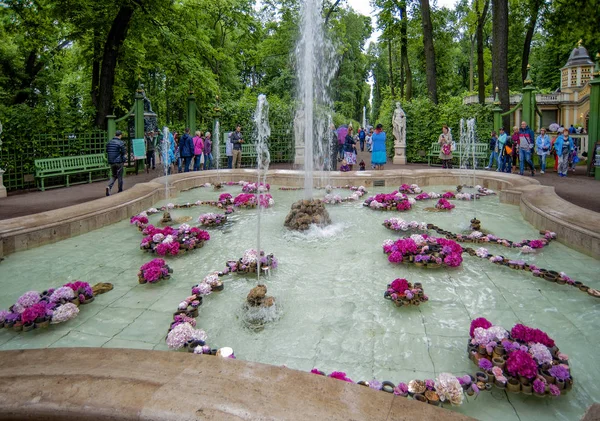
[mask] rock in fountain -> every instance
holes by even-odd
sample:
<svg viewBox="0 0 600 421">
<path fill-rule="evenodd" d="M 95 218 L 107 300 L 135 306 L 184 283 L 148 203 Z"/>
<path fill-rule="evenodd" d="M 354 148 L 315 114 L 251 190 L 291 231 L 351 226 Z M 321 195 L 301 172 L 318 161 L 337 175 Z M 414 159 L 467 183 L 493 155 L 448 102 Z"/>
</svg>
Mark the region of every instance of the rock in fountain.
<svg viewBox="0 0 600 421">
<path fill-rule="evenodd" d="M 160 222 L 163 224 L 167 224 L 171 222 L 172 222 L 172 218 L 170 214 L 170 212 L 166 211 L 163 213 L 163 217 Z"/>
<path fill-rule="evenodd" d="M 477 218 L 473 218 L 470 222 L 471 224 L 470 228 L 474 231 L 480 231 L 481 229 L 481 223 Z"/>
<path fill-rule="evenodd" d="M 266 285 L 258 285 L 251 289 L 247 297 L 247 305 L 253 307 L 270 307 L 274 305 L 275 301 L 275 297 L 266 297 L 267 289 Z"/>
<path fill-rule="evenodd" d="M 308 229 L 312 223 L 319 226 L 331 225 L 331 220 L 328 212 L 321 200 L 309 199 L 305 199 L 295 202 L 293 205 L 285 220 L 284 225 L 288 228 L 293 230 L 304 231 Z"/>
</svg>

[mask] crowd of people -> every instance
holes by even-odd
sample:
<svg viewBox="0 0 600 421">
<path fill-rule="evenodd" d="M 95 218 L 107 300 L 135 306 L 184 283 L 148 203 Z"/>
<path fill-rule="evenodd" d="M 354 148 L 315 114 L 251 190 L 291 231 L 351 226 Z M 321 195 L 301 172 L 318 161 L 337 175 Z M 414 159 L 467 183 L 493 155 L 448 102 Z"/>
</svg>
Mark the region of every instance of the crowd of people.
<svg viewBox="0 0 600 421">
<path fill-rule="evenodd" d="M 351 171 L 357 163 L 358 147 L 362 153 L 366 149 L 371 155 L 371 169 L 379 170 L 383 170 L 387 161 L 386 146 L 386 134 L 381 123 L 374 128 L 367 129 L 363 127 L 359 127 L 358 132 L 354 135 L 354 130 L 352 126 L 343 125 L 336 129 L 333 123 L 330 128 L 331 138 L 331 153 L 326 168 L 330 170 L 337 170 L 337 163 L 340 163 L 340 172 Z M 366 163 L 362 160 L 358 163 L 360 172 L 366 170 Z"/>
<path fill-rule="evenodd" d="M 573 126 L 559 130 L 558 135 L 551 139 L 545 128 L 541 128 L 540 133 L 537 137 L 524 120 L 520 127 L 514 126 L 510 136 L 500 127 L 499 135 L 492 130 L 489 146 L 490 150 L 489 164 L 484 169 L 491 170 L 496 163 L 496 171 L 524 175 L 526 166 L 533 177 L 536 170 L 533 160 L 534 154 L 538 156 L 538 163 L 541 175 L 546 172 L 546 161 L 548 156 L 552 156 L 554 160 L 554 169 L 560 177 L 566 177 L 568 170 L 575 171 L 575 167 L 579 160 L 577 147 L 571 135 L 576 132 Z"/>
</svg>

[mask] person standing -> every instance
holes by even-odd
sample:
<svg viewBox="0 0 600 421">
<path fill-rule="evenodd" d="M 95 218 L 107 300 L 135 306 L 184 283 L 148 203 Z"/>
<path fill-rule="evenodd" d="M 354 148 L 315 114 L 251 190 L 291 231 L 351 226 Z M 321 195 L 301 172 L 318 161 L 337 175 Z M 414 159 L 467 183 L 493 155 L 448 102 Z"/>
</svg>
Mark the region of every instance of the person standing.
<svg viewBox="0 0 600 421">
<path fill-rule="evenodd" d="M 358 134 L 359 138 L 360 148 L 361 152 L 364 152 L 364 149 L 366 137 L 365 129 L 361 127 L 359 130 Z"/>
<path fill-rule="evenodd" d="M 205 133 L 204 146 L 204 170 L 209 170 L 210 168 L 211 170 L 213 157 L 212 156 L 212 142 L 211 135 L 210 131 Z"/>
<path fill-rule="evenodd" d="M 231 139 L 233 132 L 231 132 L 227 137 L 226 146 L 227 166 L 228 170 L 232 168 L 233 154 L 233 145 Z"/>
<path fill-rule="evenodd" d="M 366 138 L 367 148 L 368 152 L 371 153 L 372 151 L 372 141 L 373 131 L 372 127 L 369 131 L 369 133 Z"/>
<path fill-rule="evenodd" d="M 512 159 L 514 150 L 514 146 L 512 138 L 507 136 L 504 146 L 503 153 L 503 165 L 502 172 L 511 173 L 512 165 Z"/>
<path fill-rule="evenodd" d="M 155 170 L 155 158 L 156 138 L 153 131 L 147 132 L 145 137 L 146 149 L 146 172 L 148 173 L 150 169 Z"/>
<path fill-rule="evenodd" d="M 439 137 L 438 142 L 441 146 L 439 157 L 442 161 L 442 168 L 452 168 L 451 162 L 453 157 L 452 156 L 452 152 L 451 148 L 452 142 L 452 137 L 450 133 L 449 134 L 449 129 L 447 125 L 444 125 L 442 129 L 442 133 Z"/>
<path fill-rule="evenodd" d="M 186 127 L 184 135 L 181 138 L 179 146 L 180 146 L 180 155 L 184 162 L 184 172 L 189 172 L 191 161 L 194 155 L 194 144 L 193 139 L 190 135 L 190 129 Z"/>
<path fill-rule="evenodd" d="M 546 133 L 546 129 L 542 127 L 540 131 L 540 135 L 536 138 L 536 145 L 537 153 L 540 162 L 541 174 L 544 174 L 546 169 L 546 159 L 549 153 L 551 146 L 550 138 Z"/>
<path fill-rule="evenodd" d="M 498 145 L 497 136 L 495 131 L 491 131 L 491 137 L 489 146 L 490 152 L 490 157 L 488 166 L 484 168 L 486 169 L 492 169 L 493 163 L 498 161 Z"/>
<path fill-rule="evenodd" d="M 386 133 L 381 129 L 383 128 L 382 124 L 377 124 L 375 132 L 372 136 L 372 151 L 371 162 L 373 167 L 377 170 L 383 170 L 387 160 L 386 149 Z"/>
<path fill-rule="evenodd" d="M 107 159 L 111 169 L 111 177 L 105 190 L 106 196 L 110 196 L 113 185 L 118 179 L 118 192 L 123 192 L 123 176 L 124 164 L 126 160 L 126 150 L 124 142 L 121 140 L 122 136 L 122 131 L 117 130 L 113 139 L 112 139 L 106 144 Z"/>
<path fill-rule="evenodd" d="M 340 127 L 339 127 L 337 131 L 338 145 L 338 162 L 341 162 L 344 157 L 344 150 L 345 138 L 348 132 L 348 129 L 342 126 Z"/>
<path fill-rule="evenodd" d="M 497 164 L 497 172 L 502 172 L 504 169 L 504 148 L 507 139 L 507 135 L 502 127 L 499 130 L 499 134 L 496 147 L 498 153 Z"/>
<path fill-rule="evenodd" d="M 233 155 L 232 160 L 232 168 L 241 168 L 242 152 L 242 145 L 244 142 L 243 137 L 241 133 L 241 125 L 238 124 L 235 131 L 231 134 L 231 140 L 233 145 L 232 150 Z"/>
<path fill-rule="evenodd" d="M 201 169 L 200 164 L 201 166 L 201 160 L 203 152 L 204 144 L 201 131 L 196 131 L 193 139 L 194 149 L 194 164 L 193 171 L 200 171 Z"/>
<path fill-rule="evenodd" d="M 520 175 L 524 175 L 524 168 L 526 163 L 531 169 L 531 176 L 534 176 L 535 171 L 531 156 L 534 143 L 535 136 L 533 132 L 529 127 L 525 121 L 521 121 L 521 127 L 519 131 L 519 164 L 520 162 L 519 171 Z"/>
<path fill-rule="evenodd" d="M 568 163 L 570 154 L 574 148 L 574 144 L 572 139 L 569 135 L 569 129 L 564 128 L 562 135 L 558 136 L 554 144 L 554 148 L 558 157 L 558 173 L 559 177 L 566 177 L 568 169 Z"/>
<path fill-rule="evenodd" d="M 513 128 L 513 133 L 511 137 L 512 143 L 512 157 L 511 155 L 512 161 L 512 173 L 515 173 L 518 164 L 519 152 L 519 142 L 520 140 L 519 129 L 516 125 Z"/>
<path fill-rule="evenodd" d="M 353 134 L 353 128 L 349 127 L 347 134 L 345 138 L 344 149 L 344 158 L 346 161 L 351 171 L 356 161 L 355 142 Z"/>
</svg>

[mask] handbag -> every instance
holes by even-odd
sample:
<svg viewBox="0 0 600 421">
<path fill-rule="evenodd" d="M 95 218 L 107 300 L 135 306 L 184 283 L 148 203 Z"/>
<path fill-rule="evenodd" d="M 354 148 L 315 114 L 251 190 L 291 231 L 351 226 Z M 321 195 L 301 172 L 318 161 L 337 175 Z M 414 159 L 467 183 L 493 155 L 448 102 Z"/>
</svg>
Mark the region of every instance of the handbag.
<svg viewBox="0 0 600 421">
<path fill-rule="evenodd" d="M 451 151 L 455 151 L 456 149 L 456 142 L 454 141 L 452 141 L 451 146 Z"/>
</svg>

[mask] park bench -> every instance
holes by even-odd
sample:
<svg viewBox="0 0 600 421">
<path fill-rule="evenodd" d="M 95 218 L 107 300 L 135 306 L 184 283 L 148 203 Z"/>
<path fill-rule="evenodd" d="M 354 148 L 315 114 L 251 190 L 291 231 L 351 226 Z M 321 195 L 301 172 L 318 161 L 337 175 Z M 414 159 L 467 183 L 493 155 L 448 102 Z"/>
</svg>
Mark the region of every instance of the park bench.
<svg viewBox="0 0 600 421">
<path fill-rule="evenodd" d="M 255 143 L 242 143 L 242 167 L 252 167 L 256 166 L 256 162 L 257 156 L 256 147 Z M 223 134 L 223 140 L 220 146 L 220 156 L 221 160 L 226 159 L 226 144 L 228 137 L 231 132 L 227 132 Z"/>
<path fill-rule="evenodd" d="M 90 183 L 98 180 L 92 180 L 92 172 L 101 172 L 105 175 L 102 179 L 106 179 L 106 174 L 110 169 L 105 154 L 94 154 L 90 155 L 71 156 L 56 158 L 38 159 L 34 161 L 36 182 L 41 191 L 45 190 L 45 178 L 66 176 L 66 186 L 70 187 L 70 176 L 73 175 L 88 173 L 89 176 L 87 182 Z M 64 185 L 55 185 L 54 187 L 60 187 Z M 83 182 L 81 182 L 71 184 L 78 184 Z"/>
<path fill-rule="evenodd" d="M 487 165 L 486 159 L 489 159 L 489 144 L 485 143 L 475 143 L 474 145 L 475 151 L 469 150 L 467 159 L 467 163 L 473 160 L 473 154 L 476 160 L 483 160 Z M 431 158 L 438 158 L 441 150 L 441 145 L 435 141 L 431 146 L 428 155 L 428 166 L 432 166 L 432 162 Z M 462 149 L 463 145 L 456 143 L 456 150 L 452 152 L 453 157 L 453 161 L 458 161 L 462 153 Z M 464 146 L 469 147 L 469 145 L 464 145 Z"/>
</svg>

